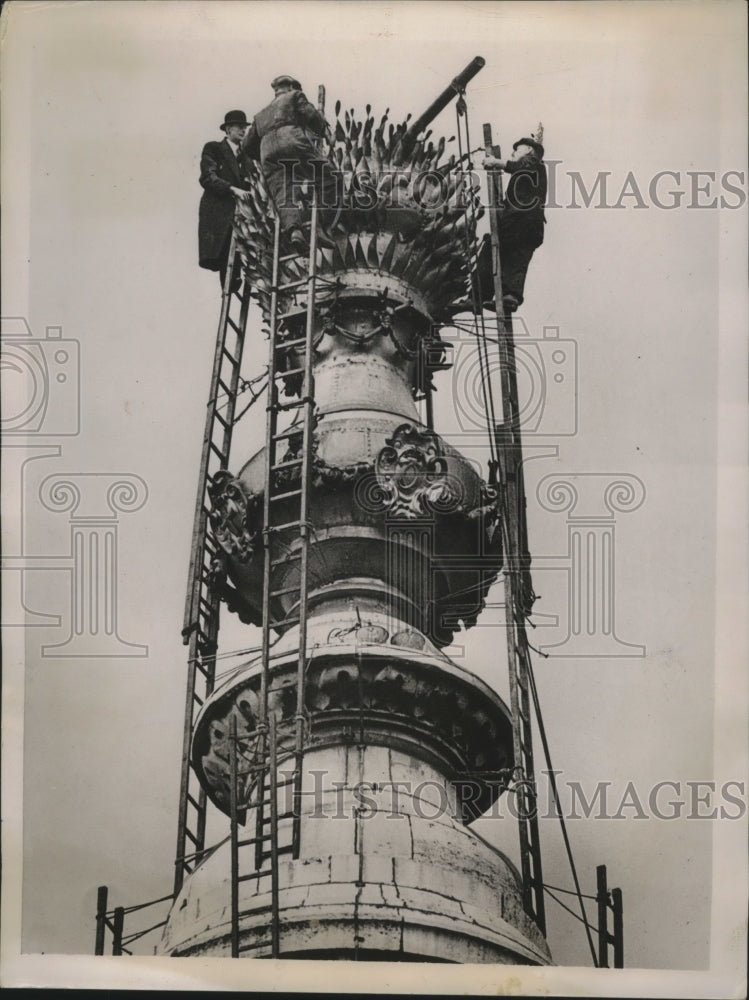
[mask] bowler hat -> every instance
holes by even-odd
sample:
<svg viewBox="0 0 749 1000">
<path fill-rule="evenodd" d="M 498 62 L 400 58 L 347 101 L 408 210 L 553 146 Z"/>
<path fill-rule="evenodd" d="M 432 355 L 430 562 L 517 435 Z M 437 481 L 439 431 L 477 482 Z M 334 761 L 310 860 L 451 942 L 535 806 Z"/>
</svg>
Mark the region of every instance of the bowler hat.
<svg viewBox="0 0 749 1000">
<path fill-rule="evenodd" d="M 249 126 L 245 112 L 240 110 L 231 110 L 225 114 L 224 122 L 218 127 L 225 132 L 228 126 L 232 125 Z"/>
<path fill-rule="evenodd" d="M 271 87 L 275 91 L 284 86 L 289 86 L 297 90 L 301 90 L 302 88 L 300 82 L 294 78 L 288 75 L 280 75 L 271 82 Z"/>
<path fill-rule="evenodd" d="M 544 159 L 544 147 L 534 139 L 526 137 L 522 137 L 513 144 L 513 150 L 517 149 L 518 146 L 523 145 L 528 145 L 535 151 L 540 159 Z"/>
</svg>

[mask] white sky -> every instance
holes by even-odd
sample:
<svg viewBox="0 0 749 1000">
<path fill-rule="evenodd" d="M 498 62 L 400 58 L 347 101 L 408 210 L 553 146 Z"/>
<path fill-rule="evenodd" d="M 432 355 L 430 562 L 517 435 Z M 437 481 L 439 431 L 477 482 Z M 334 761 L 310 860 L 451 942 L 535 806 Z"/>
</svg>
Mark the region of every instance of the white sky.
<svg viewBox="0 0 749 1000">
<path fill-rule="evenodd" d="M 722 173 L 746 170 L 745 7 L 735 3 L 303 3 L 10 3 L 3 43 L 3 316 L 26 316 L 37 338 L 52 324 L 81 343 L 81 434 L 40 440 L 62 445 L 62 455 L 32 462 L 26 497 L 27 553 L 47 557 L 68 552 L 67 514 L 49 514 L 36 499 L 41 480 L 55 472 L 134 473 L 149 485 L 144 508 L 120 517 L 120 636 L 150 649 L 146 658 L 79 661 L 41 658 L 40 645 L 64 639 L 63 628 L 28 629 L 25 673 L 10 672 L 6 711 L 24 699 L 23 951 L 80 954 L 92 951 L 96 885 L 109 884 L 113 902 L 128 905 L 171 891 L 186 665 L 180 634 L 193 502 L 219 299 L 217 277 L 196 267 L 199 151 L 231 107 L 252 114 L 270 100 L 269 80 L 283 71 L 299 77 L 311 99 L 324 82 L 330 116 L 337 97 L 349 108 L 419 114 L 477 53 L 487 62 L 467 94 L 474 147 L 487 121 L 504 149 L 543 120 L 547 158 L 557 161 L 557 208 L 549 208 L 546 241 L 532 263 L 522 315 L 534 339 L 549 325 L 578 345 L 578 432 L 558 439 L 558 458 L 540 458 L 528 468 L 530 544 L 537 562 L 566 553 L 566 516 L 542 510 L 534 498 L 537 481 L 552 473 L 630 474 L 645 483 L 645 503 L 616 521 L 616 628 L 620 639 L 647 647 L 644 658 L 538 659 L 535 667 L 556 767 L 591 791 L 596 781 L 612 781 L 616 803 L 631 779 L 644 799 L 655 781 L 742 779 L 742 748 L 725 718 L 724 692 L 741 715 L 745 694 L 737 619 L 720 624 L 732 597 L 716 576 L 718 506 L 737 494 L 718 490 L 718 466 L 743 466 L 740 441 L 718 425 L 743 407 L 744 209 L 690 208 L 689 170 L 715 171 L 718 197 Z M 713 839 L 727 845 L 740 823 L 631 821 L 571 821 L 570 830 L 584 891 L 595 892 L 595 865 L 608 863 L 610 884 L 623 887 L 627 966 L 649 969 L 707 969 L 732 929 L 726 897 L 711 911 Z M 598 171 L 608 171 L 612 202 L 632 170 L 649 207 L 625 198 L 622 209 L 570 208 L 570 171 L 579 171 L 589 188 Z M 465 665 L 506 689 L 492 611 L 465 640 Z M 548 900 L 549 944 L 559 965 L 590 965 L 582 928 Z M 67 618 L 68 575 L 49 571 L 28 576 L 27 606 Z M 570 887 L 556 824 L 542 824 L 546 881 Z M 537 571 L 540 613 L 565 614 L 565 574 Z M 652 206 L 647 184 L 662 169 L 681 173 L 660 188 L 686 191 L 681 207 L 668 211 Z M 438 395 L 436 427 L 462 448 L 447 376 Z M 234 469 L 247 458 L 262 436 L 261 408 L 237 437 Z M 517 831 L 485 820 L 480 831 L 513 854 Z M 265 360 L 265 340 L 249 334 L 245 374 L 257 374 Z M 224 648 L 254 645 L 255 632 L 229 624 Z M 726 559 L 743 551 L 744 534 L 733 508 L 733 532 Z M 717 764 L 712 758 L 716 704 L 719 736 L 731 735 Z M 565 629 L 537 629 L 530 641 L 560 642 Z M 436 121 L 436 134 L 454 135 L 453 108 Z M 20 913 L 15 883 L 5 889 L 8 912 Z M 743 888 L 743 855 L 728 884 Z M 729 928 L 711 937 L 710 926 L 725 917 Z"/>
</svg>

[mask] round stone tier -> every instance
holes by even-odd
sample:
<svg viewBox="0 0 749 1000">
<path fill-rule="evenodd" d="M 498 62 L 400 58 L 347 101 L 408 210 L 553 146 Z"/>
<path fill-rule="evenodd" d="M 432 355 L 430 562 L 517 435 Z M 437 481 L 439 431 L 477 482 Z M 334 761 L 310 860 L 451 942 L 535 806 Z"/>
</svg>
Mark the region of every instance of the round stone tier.
<svg viewBox="0 0 749 1000">
<path fill-rule="evenodd" d="M 460 963 L 551 964 L 547 946 L 535 923 L 524 913 L 518 873 L 506 857 L 454 817 L 456 796 L 437 769 L 406 751 L 380 746 L 335 746 L 309 751 L 303 787 L 300 848 L 298 860 L 282 854 L 278 862 L 280 958 L 449 962 Z M 171 910 L 159 951 L 172 956 L 230 955 L 230 845 L 225 842 L 216 848 L 186 881 Z M 270 870 L 267 859 L 257 868 L 253 846 L 239 847 L 238 874 L 260 873 L 239 883 L 239 945 L 243 957 L 269 957 Z M 291 820 L 280 821 L 279 848 L 290 845 Z M 256 818 L 251 808 L 239 839 L 253 835 Z M 279 791 L 279 808 L 289 808 L 284 800 L 288 787 Z"/>
<path fill-rule="evenodd" d="M 330 598 L 326 613 L 308 622 L 305 710 L 309 715 L 306 745 L 314 748 L 345 743 L 377 745 L 405 752 L 439 769 L 459 792 L 459 811 L 464 823 L 476 818 L 490 807 L 506 786 L 512 763 L 512 736 L 509 712 L 501 699 L 482 681 L 438 651 L 423 634 L 364 600 L 354 608 L 341 597 Z M 196 723 L 191 759 L 201 782 L 218 809 L 229 810 L 229 755 L 231 727 L 235 722 L 239 739 L 248 739 L 255 732 L 260 716 L 260 662 L 256 660 L 241 669 L 211 695 Z M 278 751 L 290 753 L 294 745 L 298 634 L 294 628 L 273 646 L 270 660 L 269 709 L 279 721 Z"/>
<path fill-rule="evenodd" d="M 449 644 L 461 624 L 473 626 L 501 566 L 501 553 L 496 525 L 496 495 L 481 479 L 472 465 L 431 430 L 380 410 L 349 410 L 325 414 L 317 421 L 309 511 L 311 534 L 309 568 L 310 608 L 324 599 L 333 584 L 345 594 L 351 578 L 371 580 L 370 594 L 389 594 L 393 612 L 443 645 Z M 214 537 L 223 552 L 226 571 L 234 587 L 227 601 L 245 622 L 261 623 L 263 558 L 262 529 L 265 459 L 263 450 L 248 462 L 235 480 L 226 472 L 214 477 L 211 520 Z M 274 571 L 271 590 L 285 592 L 272 600 L 270 610 L 272 621 L 282 623 L 295 615 L 299 577 L 299 529 L 292 528 L 273 533 Z M 301 443 L 299 436 L 290 438 L 285 460 L 289 465 L 274 472 L 274 494 L 290 493 L 273 507 L 278 524 L 293 520 L 300 473 L 297 457 Z"/>
<path fill-rule="evenodd" d="M 327 412 L 332 408 L 345 408 L 348 399 L 357 400 L 362 390 L 375 407 L 416 419 L 413 397 L 430 386 L 433 372 L 446 368 L 446 345 L 439 336 L 439 328 L 425 311 L 426 307 L 416 292 L 401 281 L 390 276 L 360 268 L 336 274 L 334 293 L 326 286 L 316 298 L 317 307 L 314 337 L 315 399 L 319 412 Z M 297 344 L 280 353 L 280 370 L 295 372 L 283 381 L 286 396 L 299 395 L 302 383 L 300 369 L 304 367 L 304 350 L 297 347 L 305 335 L 306 301 L 304 297 L 286 311 L 279 342 Z"/>
</svg>

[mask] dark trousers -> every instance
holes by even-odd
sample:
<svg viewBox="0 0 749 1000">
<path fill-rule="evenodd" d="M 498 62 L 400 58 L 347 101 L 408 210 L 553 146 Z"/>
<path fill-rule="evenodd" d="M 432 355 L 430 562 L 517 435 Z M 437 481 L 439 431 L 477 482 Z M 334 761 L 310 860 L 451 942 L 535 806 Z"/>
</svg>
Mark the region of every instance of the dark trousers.
<svg viewBox="0 0 749 1000">
<path fill-rule="evenodd" d="M 229 260 L 228 261 L 232 232 L 230 230 L 222 246 L 220 257 L 219 274 L 221 287 L 223 291 Z M 239 255 L 235 254 L 234 270 L 231 291 L 237 291 L 241 284 L 240 261 Z"/>
<path fill-rule="evenodd" d="M 504 238 L 500 233 L 500 251 L 503 295 L 511 294 L 517 299 L 518 304 L 522 304 L 524 297 L 524 287 L 529 265 L 536 248 L 536 243 L 516 238 Z"/>
<path fill-rule="evenodd" d="M 281 227 L 284 232 L 301 226 L 306 216 L 301 206 L 302 189 L 305 184 L 311 185 L 317 193 L 320 222 L 326 229 L 337 221 L 338 211 L 338 196 L 339 178 L 328 161 L 320 159 L 304 160 L 267 161 L 263 166 L 263 172 L 281 221 Z"/>
<path fill-rule="evenodd" d="M 521 305 L 524 298 L 524 286 L 530 261 L 539 243 L 536 232 L 526 232 L 519 226 L 500 228 L 500 254 L 503 295 L 512 294 Z M 485 236 L 479 249 L 477 264 L 478 283 L 475 283 L 476 295 L 480 284 L 481 300 L 485 303 L 494 300 L 494 286 L 491 241 Z"/>
</svg>

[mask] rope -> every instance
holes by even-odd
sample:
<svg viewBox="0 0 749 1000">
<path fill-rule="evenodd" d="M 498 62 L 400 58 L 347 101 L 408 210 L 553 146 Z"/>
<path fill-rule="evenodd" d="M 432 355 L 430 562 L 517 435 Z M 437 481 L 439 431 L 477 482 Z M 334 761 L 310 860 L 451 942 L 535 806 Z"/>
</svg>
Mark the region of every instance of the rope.
<svg viewBox="0 0 749 1000">
<path fill-rule="evenodd" d="M 478 276 L 478 267 L 475 271 L 477 286 L 472 285 L 471 292 L 473 299 L 473 312 L 474 316 L 472 332 L 477 336 L 482 393 L 487 421 L 490 455 L 491 463 L 495 464 L 497 460 L 494 430 L 496 423 L 495 410 L 490 378 L 489 356 L 484 334 L 483 311 L 481 307 L 481 291 Z M 460 161 L 467 155 L 468 159 L 467 165 L 469 172 L 472 168 L 470 157 L 470 141 L 467 106 L 461 93 L 456 108 L 456 128 Z M 466 259 L 470 260 L 475 249 L 476 212 L 471 190 L 466 207 L 466 218 L 472 222 L 470 229 L 474 234 L 473 246 L 469 239 L 469 225 L 465 226 L 464 237 Z M 464 155 L 461 118 L 465 117 L 466 144 L 467 150 Z M 466 184 L 463 180 L 463 195 L 466 196 Z M 482 326 L 479 334 L 479 322 Z"/>
<path fill-rule="evenodd" d="M 248 411 L 254 404 L 257 400 L 261 398 L 268 385 L 267 380 L 264 385 L 256 392 L 253 392 L 249 384 L 243 385 L 239 392 L 243 392 L 245 388 L 250 388 L 251 398 L 249 402 L 245 407 L 233 420 L 233 425 L 236 425 L 239 421 Z"/>
<path fill-rule="evenodd" d="M 121 945 L 124 949 L 125 945 L 130 944 L 142 937 L 155 930 L 166 925 L 167 919 L 166 919 L 144 930 L 133 933 L 122 939 Z"/>
<path fill-rule="evenodd" d="M 573 916 L 577 920 L 585 924 L 586 929 L 592 930 L 598 933 L 598 928 L 593 925 L 589 924 L 587 920 L 583 920 L 583 918 L 554 895 L 547 886 L 543 886 L 549 896 L 560 906 Z"/>
<path fill-rule="evenodd" d="M 175 859 L 175 864 L 191 862 L 191 861 L 216 850 L 224 844 L 229 838 L 228 836 L 222 840 L 211 846 L 195 852 L 184 855 Z"/>
<path fill-rule="evenodd" d="M 217 409 L 227 406 L 231 397 L 233 394 L 235 399 L 242 393 L 248 389 L 252 390 L 252 386 L 266 377 L 267 371 L 265 370 L 250 380 L 241 379 L 237 389 L 234 394 L 227 392 L 218 393 L 208 401 L 208 405 L 216 404 Z M 219 399 L 225 399 L 220 408 L 218 405 Z M 257 395 L 262 394 L 262 388 Z"/>
<path fill-rule="evenodd" d="M 548 890 L 552 890 L 570 895 L 577 895 L 577 891 L 554 886 L 544 883 L 543 887 Z M 589 894 L 582 894 L 584 898 L 597 901 L 597 896 Z"/>
<path fill-rule="evenodd" d="M 172 900 L 174 895 L 170 894 L 150 901 L 123 908 L 124 914 L 128 914 L 168 900 Z M 107 916 L 113 916 L 115 912 L 113 908 L 112 910 L 107 911 Z"/>
<path fill-rule="evenodd" d="M 464 588 L 450 591 L 446 594 L 444 599 L 453 597 L 466 595 L 474 591 L 480 590 L 486 586 L 486 582 L 472 585 L 470 585 Z M 498 608 L 504 607 L 504 602 L 499 602 L 490 606 Z M 489 584 L 489 591 L 499 581 L 495 580 Z M 435 599 L 430 599 L 430 603 L 436 603 Z"/>
<path fill-rule="evenodd" d="M 593 961 L 594 967 L 598 967 L 597 957 L 591 934 L 579 881 L 560 801 L 547 738 L 530 657 L 526 656 L 527 675 L 537 720 L 556 811 L 559 820 L 566 851 L 575 887 L 575 894 L 578 898 L 582 915 L 581 920 L 585 925 L 587 938 Z"/>
<path fill-rule="evenodd" d="M 258 651 L 263 647 L 257 646 L 243 649 L 239 649 L 222 653 L 213 654 L 199 657 L 193 657 L 188 659 L 188 663 L 194 662 L 199 663 L 215 662 L 217 660 L 239 655 L 243 655 L 253 653 Z"/>
</svg>

